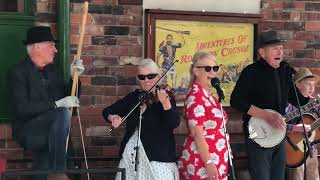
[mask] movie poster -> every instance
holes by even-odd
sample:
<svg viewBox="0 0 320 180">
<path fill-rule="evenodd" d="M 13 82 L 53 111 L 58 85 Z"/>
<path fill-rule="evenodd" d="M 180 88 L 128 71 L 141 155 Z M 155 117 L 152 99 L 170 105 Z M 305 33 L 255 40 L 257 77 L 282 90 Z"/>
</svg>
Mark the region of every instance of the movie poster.
<svg viewBox="0 0 320 180">
<path fill-rule="evenodd" d="M 222 104 L 225 106 L 229 106 L 230 102 L 230 96 L 237 80 L 244 67 L 253 62 L 254 29 L 253 24 L 247 23 L 223 23 L 209 22 L 170 20 L 156 20 L 155 39 L 155 60 L 163 72 L 170 68 L 170 64 L 175 60 L 179 60 L 178 61 L 163 80 L 163 82 L 173 87 L 178 95 L 183 95 L 187 94 L 190 78 L 190 66 L 193 54 L 198 51 L 204 51 L 209 52 L 215 55 L 219 66 L 218 76 L 221 82 L 221 88 L 223 89 L 225 96 L 225 100 Z M 216 94 L 215 89 L 211 90 Z"/>
</svg>

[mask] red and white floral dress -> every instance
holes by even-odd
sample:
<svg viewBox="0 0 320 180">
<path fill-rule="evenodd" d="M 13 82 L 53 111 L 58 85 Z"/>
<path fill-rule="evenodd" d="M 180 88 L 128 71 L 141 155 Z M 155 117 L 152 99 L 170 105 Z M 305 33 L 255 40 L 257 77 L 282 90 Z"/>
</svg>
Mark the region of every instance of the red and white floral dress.
<svg viewBox="0 0 320 180">
<path fill-rule="evenodd" d="M 202 179 L 208 179 L 207 175 L 206 170 L 205 162 L 203 162 L 197 149 L 194 138 L 190 135 L 190 131 L 189 127 L 199 126 L 203 126 L 203 134 L 208 145 L 208 149 L 211 157 L 217 169 L 219 176 L 219 180 L 226 180 L 228 171 L 228 156 L 227 145 L 224 133 L 222 114 L 224 115 L 224 119 L 227 120 L 226 112 L 221 113 L 220 105 L 217 99 L 209 92 L 196 83 L 193 84 L 187 96 L 187 99 L 185 103 L 186 123 L 189 135 L 187 137 L 185 141 L 184 146 L 181 157 L 178 162 L 178 168 L 179 172 L 180 180 L 189 179 L 195 180 Z M 226 140 L 229 141 L 228 135 Z"/>
</svg>

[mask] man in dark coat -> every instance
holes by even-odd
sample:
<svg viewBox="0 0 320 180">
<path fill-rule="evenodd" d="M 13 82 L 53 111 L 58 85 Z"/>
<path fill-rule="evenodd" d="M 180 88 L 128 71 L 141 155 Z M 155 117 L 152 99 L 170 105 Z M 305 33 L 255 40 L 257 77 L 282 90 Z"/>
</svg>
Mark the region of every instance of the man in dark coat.
<svg viewBox="0 0 320 180">
<path fill-rule="evenodd" d="M 260 56 L 260 59 L 254 63 L 249 65 L 242 71 L 240 76 L 231 95 L 230 103 L 232 107 L 242 112 L 243 116 L 245 137 L 247 149 L 249 170 L 252 180 L 284 180 L 285 174 L 285 165 L 286 161 L 285 146 L 285 140 L 273 147 L 264 148 L 260 146 L 249 137 L 249 129 L 248 125 L 251 117 L 262 119 L 272 126 L 275 129 L 286 130 L 286 125 L 283 117 L 287 103 L 289 102 L 295 106 L 297 105 L 297 99 L 292 81 L 292 69 L 287 63 L 283 61 L 283 45 L 285 41 L 279 38 L 276 31 L 267 31 L 261 33 L 259 37 L 258 51 Z M 298 91 L 297 94 L 299 100 L 302 106 L 307 103 L 310 98 L 306 98 Z M 270 109 L 274 110 L 273 113 L 264 109 Z"/>
<path fill-rule="evenodd" d="M 37 26 L 29 29 L 27 33 L 27 38 L 24 42 L 27 47 L 28 57 L 23 61 L 17 64 L 10 70 L 8 82 L 9 82 L 10 96 L 13 107 L 14 118 L 13 125 L 13 136 L 15 140 L 25 148 L 32 152 L 33 162 L 33 169 L 38 170 L 61 170 L 66 168 L 66 140 L 69 132 L 71 115 L 71 107 L 79 107 L 79 102 L 78 98 L 70 95 L 71 84 L 72 80 L 65 82 L 61 73 L 57 71 L 56 67 L 53 63 L 54 56 L 57 51 L 55 44 L 56 40 L 54 40 L 49 27 Z M 80 75 L 85 70 L 80 59 L 71 64 L 73 68 L 71 68 L 72 71 L 77 70 Z M 46 176 L 36 176 L 35 179 L 40 180 L 46 179 Z"/>
</svg>

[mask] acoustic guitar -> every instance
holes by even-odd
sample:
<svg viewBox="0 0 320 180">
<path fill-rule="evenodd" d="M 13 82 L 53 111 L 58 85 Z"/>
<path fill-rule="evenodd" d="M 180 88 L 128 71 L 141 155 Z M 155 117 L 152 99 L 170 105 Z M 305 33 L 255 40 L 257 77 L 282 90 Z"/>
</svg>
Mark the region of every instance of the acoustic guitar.
<svg viewBox="0 0 320 180">
<path fill-rule="evenodd" d="M 303 141 L 304 137 L 303 133 L 299 132 L 293 132 L 289 134 L 288 135 L 286 139 L 286 151 L 287 163 L 287 167 L 293 168 L 298 167 L 303 164 L 306 159 L 307 155 L 308 157 L 309 152 L 305 154 L 305 146 Z M 318 127 L 320 126 L 320 118 L 316 119 L 313 115 L 309 114 L 304 114 L 303 117 L 304 123 L 311 126 L 311 129 L 309 133 L 308 131 L 308 138 L 311 144 L 311 145 L 320 142 L 320 132 Z"/>
</svg>

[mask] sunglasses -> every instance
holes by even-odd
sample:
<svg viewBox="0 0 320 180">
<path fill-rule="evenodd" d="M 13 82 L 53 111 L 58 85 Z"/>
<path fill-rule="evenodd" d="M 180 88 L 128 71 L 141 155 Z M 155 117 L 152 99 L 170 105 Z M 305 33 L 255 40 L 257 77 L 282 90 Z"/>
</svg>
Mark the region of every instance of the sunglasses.
<svg viewBox="0 0 320 180">
<path fill-rule="evenodd" d="M 152 74 L 142 75 L 140 74 L 137 76 L 139 80 L 145 80 L 146 77 L 148 80 L 154 79 L 158 74 Z"/>
<path fill-rule="evenodd" d="M 203 69 L 207 72 L 210 72 L 212 69 L 214 72 L 218 72 L 219 68 L 219 66 L 211 66 L 213 67 L 209 66 L 199 66 L 195 68 L 205 68 Z"/>
</svg>

